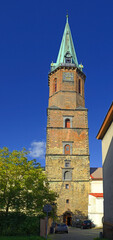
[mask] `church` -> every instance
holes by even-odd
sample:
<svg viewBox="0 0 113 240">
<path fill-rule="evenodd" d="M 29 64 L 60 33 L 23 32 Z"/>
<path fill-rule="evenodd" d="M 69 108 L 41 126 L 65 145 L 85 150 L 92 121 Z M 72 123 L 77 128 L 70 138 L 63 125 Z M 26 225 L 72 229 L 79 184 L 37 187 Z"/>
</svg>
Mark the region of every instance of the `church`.
<svg viewBox="0 0 113 240">
<path fill-rule="evenodd" d="M 57 215 L 61 221 L 66 222 L 66 224 L 71 225 L 77 215 L 80 219 L 80 216 L 88 217 L 88 200 L 90 189 L 90 172 L 89 149 L 88 122 L 88 111 L 85 105 L 85 100 L 84 89 L 85 81 L 86 77 L 84 73 L 82 64 L 79 64 L 77 58 L 69 24 L 67 14 L 66 19 L 66 23 L 57 59 L 56 63 L 51 62 L 51 69 L 48 75 L 49 93 L 49 97 L 47 113 L 47 131 L 46 154 L 46 172 L 48 179 L 50 187 L 53 190 L 58 193 L 57 206 Z"/>
</svg>

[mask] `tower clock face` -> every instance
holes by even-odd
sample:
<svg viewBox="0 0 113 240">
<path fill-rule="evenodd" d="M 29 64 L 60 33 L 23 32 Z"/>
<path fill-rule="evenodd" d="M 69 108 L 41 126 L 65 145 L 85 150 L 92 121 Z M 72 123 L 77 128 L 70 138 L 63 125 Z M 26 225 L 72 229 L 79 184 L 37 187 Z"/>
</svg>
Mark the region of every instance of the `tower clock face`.
<svg viewBox="0 0 113 240">
<path fill-rule="evenodd" d="M 71 72 L 64 72 L 63 75 L 63 81 L 72 81 L 73 83 L 74 79 L 74 74 Z"/>
</svg>

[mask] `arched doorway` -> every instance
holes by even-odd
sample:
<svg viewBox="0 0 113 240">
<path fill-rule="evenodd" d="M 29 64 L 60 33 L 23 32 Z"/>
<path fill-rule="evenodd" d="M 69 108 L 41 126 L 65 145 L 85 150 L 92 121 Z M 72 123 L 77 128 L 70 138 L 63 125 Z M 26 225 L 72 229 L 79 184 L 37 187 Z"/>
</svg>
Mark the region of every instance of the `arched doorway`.
<svg viewBox="0 0 113 240">
<path fill-rule="evenodd" d="M 63 215 L 63 222 L 67 224 L 69 226 L 73 225 L 72 224 L 72 216 L 71 212 L 65 212 Z"/>
</svg>

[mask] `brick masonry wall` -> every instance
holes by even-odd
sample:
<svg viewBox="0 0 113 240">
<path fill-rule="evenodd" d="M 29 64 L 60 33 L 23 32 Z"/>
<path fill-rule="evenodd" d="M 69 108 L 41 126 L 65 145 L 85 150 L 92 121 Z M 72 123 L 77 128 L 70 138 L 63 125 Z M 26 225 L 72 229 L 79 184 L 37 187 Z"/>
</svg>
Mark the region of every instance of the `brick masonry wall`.
<svg viewBox="0 0 113 240">
<path fill-rule="evenodd" d="M 89 154 L 88 145 L 88 130 L 86 129 L 51 129 L 49 127 L 48 131 L 47 136 L 48 134 L 48 139 L 47 150 L 47 154 L 63 154 L 63 143 L 66 142 L 72 142 L 72 154 L 78 154 L 83 155 Z"/>
<path fill-rule="evenodd" d="M 72 181 L 87 180 L 89 181 L 89 157 L 87 156 L 56 156 L 50 155 L 52 156 L 46 156 L 46 172 L 48 176 L 48 180 L 51 181 L 63 181 L 63 170 L 61 169 L 65 168 L 65 160 L 71 160 L 71 162 L 70 166 L 72 169 Z"/>
<path fill-rule="evenodd" d="M 89 182 L 83 181 L 73 182 L 72 180 L 70 183 L 68 182 L 52 182 L 54 181 L 50 182 L 50 187 L 59 194 L 59 197 L 57 201 L 58 210 L 57 213 L 58 216 L 62 215 L 67 211 L 69 211 L 73 213 L 74 214 L 77 209 L 79 211 L 83 214 L 87 216 L 88 214 L 87 205 L 88 207 L 88 198 L 89 186 Z M 69 189 L 66 189 L 65 187 L 66 183 L 70 184 L 69 185 Z M 69 199 L 69 203 L 66 203 L 66 199 Z"/>
<path fill-rule="evenodd" d="M 63 154 L 63 141 L 72 141 L 72 154 L 83 154 L 88 155 L 89 153 L 89 147 L 88 134 L 87 111 L 68 111 L 62 110 L 64 111 L 56 110 L 48 110 L 48 114 L 47 133 L 47 149 L 46 153 L 49 154 Z M 68 129 L 63 127 L 63 120 L 64 116 L 72 116 L 72 128 Z"/>
<path fill-rule="evenodd" d="M 85 106 L 84 91 L 84 79 L 77 73 L 76 69 L 72 70 L 73 69 L 58 69 L 57 71 L 50 76 L 49 85 L 49 107 L 50 107 L 57 104 L 57 107 L 62 108 L 75 108 L 79 106 Z M 69 81 L 63 81 L 63 74 L 64 72 L 73 73 L 74 77 L 74 81 L 73 82 Z M 81 94 L 79 94 L 78 89 L 78 84 L 79 78 L 81 81 Z M 54 79 L 57 79 L 57 92 L 54 92 Z"/>
<path fill-rule="evenodd" d="M 83 110 L 82 109 L 80 110 L 75 109 L 73 110 L 67 110 L 69 109 L 62 110 L 52 109 L 48 109 L 48 116 L 47 127 L 59 127 L 63 128 L 63 117 L 66 116 L 72 116 L 73 119 L 71 120 L 73 121 L 72 124 L 72 128 L 88 128 L 87 113 L 87 109 Z"/>
</svg>

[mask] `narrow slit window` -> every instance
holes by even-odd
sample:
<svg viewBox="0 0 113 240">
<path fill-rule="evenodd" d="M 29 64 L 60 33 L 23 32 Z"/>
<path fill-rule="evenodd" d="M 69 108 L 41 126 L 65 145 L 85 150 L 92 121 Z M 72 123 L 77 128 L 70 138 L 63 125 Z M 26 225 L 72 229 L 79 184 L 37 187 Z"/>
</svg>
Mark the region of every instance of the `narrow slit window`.
<svg viewBox="0 0 113 240">
<path fill-rule="evenodd" d="M 65 187 L 67 189 L 69 189 L 69 184 L 66 184 Z"/>
<path fill-rule="evenodd" d="M 66 199 L 66 203 L 69 203 L 69 199 Z"/>
<path fill-rule="evenodd" d="M 53 92 L 56 92 L 57 90 L 57 79 L 54 79 L 53 88 Z"/>
<path fill-rule="evenodd" d="M 81 80 L 79 78 L 79 84 L 78 89 L 80 95 L 81 93 Z"/>
<path fill-rule="evenodd" d="M 70 166 L 70 162 L 65 162 L 65 167 L 69 168 Z"/>
</svg>

